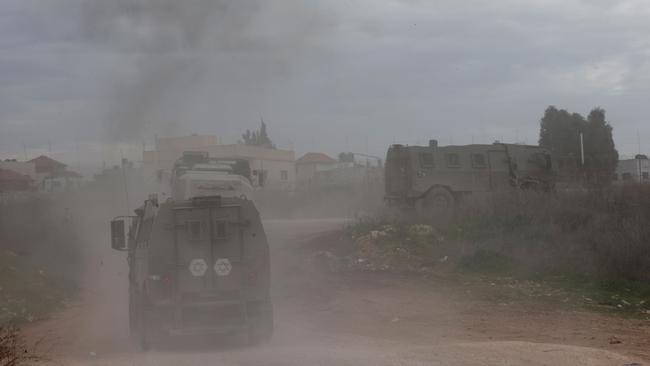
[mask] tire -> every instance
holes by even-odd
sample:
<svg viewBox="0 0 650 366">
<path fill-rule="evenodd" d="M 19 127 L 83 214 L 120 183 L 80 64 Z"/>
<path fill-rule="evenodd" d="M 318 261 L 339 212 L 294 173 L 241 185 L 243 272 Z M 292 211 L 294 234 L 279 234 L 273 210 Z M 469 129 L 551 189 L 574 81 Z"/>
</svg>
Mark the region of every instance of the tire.
<svg viewBox="0 0 650 366">
<path fill-rule="evenodd" d="M 261 317 L 253 324 L 249 330 L 248 336 L 249 344 L 252 345 L 258 345 L 264 343 L 269 343 L 272 337 L 274 325 L 273 318 L 273 312 L 270 300 L 265 307 L 265 310 Z"/>
<path fill-rule="evenodd" d="M 449 190 L 439 187 L 435 187 L 430 190 L 419 200 L 416 208 L 420 217 L 430 220 L 438 220 L 442 218 L 449 217 L 449 215 L 453 213 L 456 204 L 456 200 Z"/>
</svg>

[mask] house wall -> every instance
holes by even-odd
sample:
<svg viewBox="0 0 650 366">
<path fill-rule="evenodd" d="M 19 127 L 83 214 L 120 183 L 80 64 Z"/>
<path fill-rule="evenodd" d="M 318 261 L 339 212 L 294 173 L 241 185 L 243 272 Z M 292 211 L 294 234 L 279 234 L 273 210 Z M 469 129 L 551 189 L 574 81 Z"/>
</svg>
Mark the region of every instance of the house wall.
<svg viewBox="0 0 650 366">
<path fill-rule="evenodd" d="M 250 165 L 253 178 L 253 184 L 258 185 L 260 174 L 263 170 L 266 178 L 264 188 L 290 190 L 294 188 L 296 179 L 295 164 L 295 154 L 292 150 L 272 149 L 239 144 L 221 145 L 200 145 L 211 141 L 210 139 L 204 140 L 195 140 L 199 146 L 185 144 L 188 140 L 183 143 L 163 144 L 158 146 L 169 148 L 165 150 L 145 151 L 143 155 L 143 166 L 147 172 L 153 173 L 159 170 L 171 170 L 175 161 L 182 156 L 184 151 L 207 151 L 210 157 L 219 158 L 236 158 L 248 160 Z"/>
<path fill-rule="evenodd" d="M 650 160 L 646 159 L 626 159 L 618 162 L 613 182 L 616 184 L 637 183 L 650 183 Z"/>
<path fill-rule="evenodd" d="M 307 189 L 312 186 L 316 183 L 315 179 L 318 172 L 332 170 L 337 168 L 337 162 L 333 163 L 304 163 L 296 164 L 296 188 L 301 189 Z"/>
<path fill-rule="evenodd" d="M 82 184 L 82 179 L 74 177 L 46 177 L 42 182 L 40 189 L 45 192 L 63 192 L 75 190 L 80 188 Z"/>
<path fill-rule="evenodd" d="M 206 147 L 213 146 L 218 144 L 216 136 L 210 135 L 193 135 L 189 136 L 183 136 L 167 138 L 159 138 L 156 142 L 156 150 L 163 151 L 184 151 L 200 149 Z"/>
</svg>

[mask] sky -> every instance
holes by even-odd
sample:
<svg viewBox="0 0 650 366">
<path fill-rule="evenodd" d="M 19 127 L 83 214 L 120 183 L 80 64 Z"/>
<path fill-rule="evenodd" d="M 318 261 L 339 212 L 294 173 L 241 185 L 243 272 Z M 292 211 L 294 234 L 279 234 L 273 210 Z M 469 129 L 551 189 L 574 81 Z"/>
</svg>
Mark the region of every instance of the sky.
<svg viewBox="0 0 650 366">
<path fill-rule="evenodd" d="M 508 142 L 537 143 L 541 115 L 549 104 L 585 115 L 594 107 L 605 108 L 621 156 L 650 152 L 650 2 L 644 0 L 526 0 L 436 0 L 345 0 L 311 1 L 271 0 L 4 0 L 0 5 L 0 158 L 30 158 L 44 152 L 78 167 L 117 163 L 121 155 L 138 161 L 143 148 L 152 148 L 156 137 L 193 134 L 215 134 L 221 143 L 235 143 L 246 129 L 256 129 L 263 118 L 277 147 L 295 149 L 297 154 L 318 150 L 334 156 L 343 150 L 382 156 L 390 143 L 423 144 L 434 138 L 445 144 Z"/>
</svg>

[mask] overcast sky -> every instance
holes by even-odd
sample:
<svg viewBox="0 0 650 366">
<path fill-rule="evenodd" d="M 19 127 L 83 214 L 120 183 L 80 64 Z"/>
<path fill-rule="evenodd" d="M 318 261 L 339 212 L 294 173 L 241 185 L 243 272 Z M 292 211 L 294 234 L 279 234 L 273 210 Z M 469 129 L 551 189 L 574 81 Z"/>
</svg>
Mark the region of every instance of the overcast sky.
<svg viewBox="0 0 650 366">
<path fill-rule="evenodd" d="M 78 164 L 116 160 L 120 152 L 135 159 L 144 145 L 152 146 L 155 135 L 214 134 L 224 143 L 235 143 L 244 130 L 257 128 L 261 116 L 267 122 L 271 137 L 279 147 L 295 149 L 298 154 L 319 150 L 334 155 L 342 150 L 384 155 L 389 143 L 425 144 L 434 137 L 443 144 L 500 141 L 536 143 L 542 111 L 550 104 L 586 115 L 595 105 L 604 108 L 614 129 L 616 145 L 622 155 L 636 154 L 638 133 L 643 153 L 650 153 L 650 2 L 646 0 L 525 0 L 458 1 L 454 0 L 342 0 L 338 1 L 234 0 L 4 0 L 0 6 L 0 158 L 29 156 L 51 150 L 53 156 Z"/>
</svg>

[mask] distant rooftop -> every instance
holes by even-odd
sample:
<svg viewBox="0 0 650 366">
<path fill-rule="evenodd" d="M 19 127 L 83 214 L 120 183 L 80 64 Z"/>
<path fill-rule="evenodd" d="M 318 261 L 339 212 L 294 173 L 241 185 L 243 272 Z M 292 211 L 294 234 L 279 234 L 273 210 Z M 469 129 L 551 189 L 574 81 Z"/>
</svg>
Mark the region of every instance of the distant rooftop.
<svg viewBox="0 0 650 366">
<path fill-rule="evenodd" d="M 44 155 L 41 155 L 34 159 L 27 161 L 35 164 L 36 173 L 51 173 L 60 170 L 64 170 L 67 165 Z"/>
<path fill-rule="evenodd" d="M 25 175 L 8 169 L 0 169 L 0 181 L 17 181 L 28 182 L 32 181 L 32 179 L 29 175 Z"/>
<path fill-rule="evenodd" d="M 323 153 L 313 152 L 309 152 L 304 155 L 296 161 L 296 164 L 312 164 L 316 163 L 325 164 L 333 164 L 338 162 L 334 159 Z"/>
</svg>

